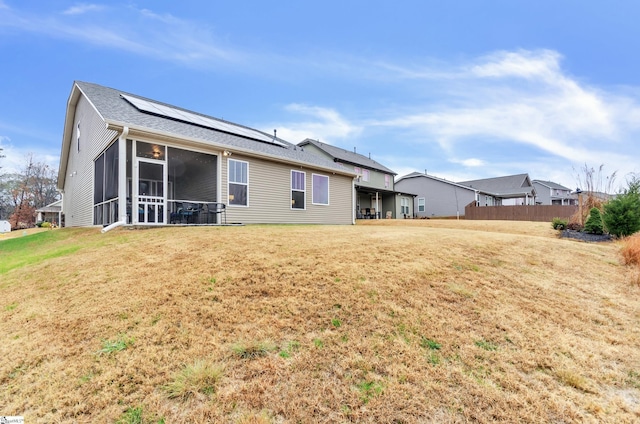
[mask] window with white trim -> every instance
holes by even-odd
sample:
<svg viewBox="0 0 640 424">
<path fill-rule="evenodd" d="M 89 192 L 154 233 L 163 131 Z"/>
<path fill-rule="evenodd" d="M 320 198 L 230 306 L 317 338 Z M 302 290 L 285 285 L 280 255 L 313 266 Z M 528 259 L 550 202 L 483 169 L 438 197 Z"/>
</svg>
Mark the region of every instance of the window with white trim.
<svg viewBox="0 0 640 424">
<path fill-rule="evenodd" d="M 362 180 L 368 182 L 369 180 L 369 170 L 365 169 L 362 169 Z"/>
<path fill-rule="evenodd" d="M 425 205 L 426 203 L 425 198 L 418 198 L 418 212 L 425 212 Z"/>
<path fill-rule="evenodd" d="M 77 149 L 78 153 L 80 150 L 80 124 L 78 121 L 77 126 L 77 131 L 76 135 L 77 141 Z"/>
<path fill-rule="evenodd" d="M 312 203 L 316 205 L 329 205 L 329 177 L 324 175 L 312 174 Z"/>
<path fill-rule="evenodd" d="M 235 206 L 248 206 L 248 162 L 238 160 L 228 159 L 228 204 Z"/>
<path fill-rule="evenodd" d="M 306 177 L 306 172 L 291 170 L 291 209 L 305 209 Z"/>
<path fill-rule="evenodd" d="M 409 201 L 406 197 L 402 197 L 401 200 L 401 213 L 405 215 L 409 215 Z"/>
<path fill-rule="evenodd" d="M 390 175 L 386 174 L 385 175 L 385 188 L 389 188 L 390 186 L 390 182 L 391 178 Z"/>
</svg>

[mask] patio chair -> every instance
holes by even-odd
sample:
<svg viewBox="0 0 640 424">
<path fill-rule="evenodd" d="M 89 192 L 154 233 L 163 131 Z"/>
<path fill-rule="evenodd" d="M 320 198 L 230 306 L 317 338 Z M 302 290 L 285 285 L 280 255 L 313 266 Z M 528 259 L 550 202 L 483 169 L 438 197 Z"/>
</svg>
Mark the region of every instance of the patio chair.
<svg viewBox="0 0 640 424">
<path fill-rule="evenodd" d="M 365 208 L 365 218 L 367 219 L 371 219 L 372 217 L 371 212 L 371 208 Z"/>
<path fill-rule="evenodd" d="M 208 203 L 207 206 L 208 210 L 208 214 L 209 216 L 213 215 L 215 216 L 216 215 L 221 216 L 224 221 L 224 225 L 225 224 L 227 223 L 226 218 L 226 205 L 223 203 Z M 219 224 L 222 222 L 218 222 L 217 218 L 213 220 Z M 209 220 L 206 221 L 209 223 Z"/>
<path fill-rule="evenodd" d="M 200 208 L 198 204 L 194 203 L 190 203 L 184 202 L 182 212 L 181 210 L 181 215 L 185 218 L 187 223 L 195 223 L 199 218 Z"/>
</svg>

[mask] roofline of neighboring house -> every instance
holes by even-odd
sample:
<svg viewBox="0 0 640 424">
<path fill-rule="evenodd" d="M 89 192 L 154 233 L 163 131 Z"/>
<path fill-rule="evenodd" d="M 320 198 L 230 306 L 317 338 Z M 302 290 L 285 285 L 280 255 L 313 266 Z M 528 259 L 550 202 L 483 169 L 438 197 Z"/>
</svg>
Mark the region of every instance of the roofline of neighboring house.
<svg viewBox="0 0 640 424">
<path fill-rule="evenodd" d="M 317 169 L 336 174 L 348 176 L 354 178 L 358 175 L 353 171 L 324 167 L 321 165 L 300 161 L 266 153 L 251 150 L 216 142 L 180 135 L 170 132 L 155 130 L 126 123 L 109 120 L 105 120 L 108 129 L 121 133 L 125 127 L 128 127 L 130 136 L 136 135 L 144 137 L 152 137 L 164 139 L 168 141 L 180 140 L 184 144 L 185 141 L 194 147 L 212 147 L 239 153 L 247 156 L 259 158 L 267 158 L 277 162 Z"/>
<path fill-rule="evenodd" d="M 370 165 L 338 158 L 326 150 L 327 149 L 322 148 L 322 144 L 327 144 L 308 138 L 297 144 L 297 146 L 302 147 L 306 145 L 310 144 L 320 149 L 328 155 L 332 157 L 335 162 L 339 162 L 380 172 L 396 176 L 397 174 L 390 169 L 381 164 L 378 164 L 383 168 L 377 168 Z M 377 163 L 378 162 L 374 160 L 356 152 L 350 152 L 350 151 L 337 146 L 329 145 L 333 148 L 341 150 L 347 153 L 361 156 L 364 158 Z"/>
<path fill-rule="evenodd" d="M 548 181 L 536 180 L 531 180 L 531 183 L 537 183 L 551 189 L 555 189 L 572 190 L 568 188 L 559 184 Z M 545 183 L 552 183 L 559 187 L 553 187 Z"/>
<path fill-rule="evenodd" d="M 352 165 L 363 168 L 366 168 L 370 170 L 381 172 L 392 175 L 397 175 L 397 173 L 393 172 L 389 169 L 384 170 L 386 169 L 375 168 L 368 165 L 363 164 L 350 161 L 334 157 L 333 161 L 347 164 Z"/>
<path fill-rule="evenodd" d="M 441 178 L 426 174 L 416 173 L 418 174 L 409 174 L 404 176 L 400 178 L 395 182 L 396 184 L 404 179 L 423 177 L 455 186 L 461 188 L 472 191 L 479 194 L 480 190 L 467 186 L 454 182 L 446 180 Z"/>
</svg>

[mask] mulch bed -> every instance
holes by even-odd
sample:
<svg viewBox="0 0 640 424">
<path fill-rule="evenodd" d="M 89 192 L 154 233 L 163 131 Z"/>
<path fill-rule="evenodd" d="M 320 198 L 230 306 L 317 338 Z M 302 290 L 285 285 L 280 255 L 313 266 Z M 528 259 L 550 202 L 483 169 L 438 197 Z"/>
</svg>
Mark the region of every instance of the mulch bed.
<svg viewBox="0 0 640 424">
<path fill-rule="evenodd" d="M 572 230 L 564 230 L 560 233 L 562 238 L 567 238 L 574 239 L 587 242 L 608 242 L 613 240 L 612 236 L 608 234 L 596 235 L 598 234 L 590 234 L 578 231 Z"/>
</svg>

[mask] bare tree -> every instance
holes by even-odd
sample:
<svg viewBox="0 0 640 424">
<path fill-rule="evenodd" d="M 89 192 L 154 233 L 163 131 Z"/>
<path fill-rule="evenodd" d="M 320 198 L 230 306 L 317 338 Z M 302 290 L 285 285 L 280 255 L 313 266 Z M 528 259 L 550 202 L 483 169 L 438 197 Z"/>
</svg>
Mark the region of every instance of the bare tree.
<svg viewBox="0 0 640 424">
<path fill-rule="evenodd" d="M 600 193 L 612 194 L 617 172 L 616 170 L 611 174 L 607 176 L 604 172 L 604 164 L 600 165 L 597 170 L 593 167 L 588 166 L 585 162 L 584 166 L 577 170 L 574 167 L 578 187 L 581 191 L 589 194 Z"/>
<path fill-rule="evenodd" d="M 29 227 L 35 223 L 35 210 L 54 202 L 59 196 L 56 190 L 56 181 L 55 176 L 56 172 L 44 163 L 34 161 L 33 154 L 28 154 L 27 162 L 23 170 L 16 174 L 3 175 L 0 187 L 1 201 L 9 211 L 12 228 Z"/>
</svg>

